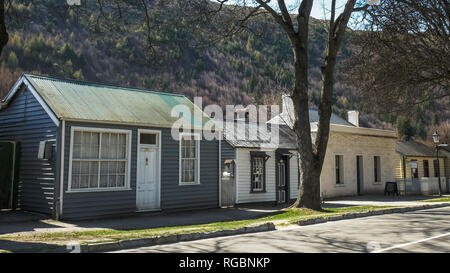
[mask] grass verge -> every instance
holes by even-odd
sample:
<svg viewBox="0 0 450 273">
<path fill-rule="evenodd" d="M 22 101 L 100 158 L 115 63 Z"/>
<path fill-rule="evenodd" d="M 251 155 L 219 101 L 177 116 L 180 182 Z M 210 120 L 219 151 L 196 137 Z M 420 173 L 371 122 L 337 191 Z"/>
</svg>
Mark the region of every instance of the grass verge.
<svg viewBox="0 0 450 273">
<path fill-rule="evenodd" d="M 299 209 L 288 209 L 282 210 L 276 213 L 255 219 L 247 220 L 219 222 L 197 225 L 164 227 L 134 230 L 120 230 L 108 229 L 87 231 L 75 232 L 58 232 L 40 233 L 17 236 L 8 235 L 0 236 L 0 240 L 7 240 L 21 242 L 42 243 L 56 245 L 64 245 L 71 241 L 76 241 L 83 244 L 116 241 L 124 239 L 129 239 L 150 237 L 197 232 L 209 232 L 217 230 L 230 229 L 236 229 L 246 226 L 260 224 L 268 222 L 273 222 L 278 225 L 286 225 L 291 224 L 300 220 L 319 217 L 325 217 L 344 214 L 389 208 L 394 208 L 387 206 L 350 206 L 352 207 L 330 208 L 325 208 L 321 211 L 317 211 L 303 208 Z"/>
<path fill-rule="evenodd" d="M 426 200 L 422 200 L 419 202 L 450 202 L 450 197 L 437 197 L 439 198 L 435 198 Z"/>
</svg>

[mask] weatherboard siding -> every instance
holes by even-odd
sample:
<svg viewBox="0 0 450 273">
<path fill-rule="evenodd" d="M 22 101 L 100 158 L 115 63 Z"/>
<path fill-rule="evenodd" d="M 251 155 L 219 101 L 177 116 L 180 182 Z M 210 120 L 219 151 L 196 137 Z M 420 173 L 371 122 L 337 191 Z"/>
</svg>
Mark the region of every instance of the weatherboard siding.
<svg viewBox="0 0 450 273">
<path fill-rule="evenodd" d="M 271 157 L 266 161 L 266 192 L 250 193 L 251 174 L 251 170 L 250 151 L 259 151 L 259 149 L 253 149 L 236 148 L 237 162 L 237 170 L 236 174 L 237 180 L 237 203 L 268 202 L 272 201 L 276 201 L 275 184 L 276 179 L 275 170 L 275 152 L 273 151 L 267 152 L 265 153 Z"/>
<path fill-rule="evenodd" d="M 211 141 L 201 140 L 200 145 L 200 185 L 179 186 L 179 141 L 174 140 L 171 135 L 171 129 L 102 124 L 73 122 L 66 122 L 65 137 L 64 182 L 64 192 L 62 218 L 89 218 L 101 216 L 124 214 L 131 214 L 136 212 L 136 187 L 137 165 L 137 139 L 138 129 L 146 129 L 161 130 L 162 134 L 161 168 L 161 210 L 182 210 L 218 207 L 218 141 Z M 92 192 L 67 192 L 68 188 L 70 146 L 71 126 L 132 130 L 131 157 L 130 190 Z"/>
<path fill-rule="evenodd" d="M 407 156 L 409 157 L 405 157 L 406 171 L 406 178 L 411 178 L 412 173 L 411 172 L 411 168 L 408 167 L 408 164 L 413 161 L 417 161 L 418 165 L 418 178 L 424 177 L 424 166 L 423 161 L 428 159 L 429 173 L 429 177 L 435 177 L 435 168 L 434 163 L 435 157 L 411 157 Z M 403 158 L 401 154 L 397 154 L 396 167 L 396 179 L 403 179 Z M 444 158 L 439 158 L 439 166 L 441 177 L 445 177 L 445 162 Z"/>
<path fill-rule="evenodd" d="M 56 156 L 53 157 L 52 161 L 37 158 L 39 147 L 39 142 L 45 140 L 56 139 L 57 131 L 57 127 L 30 91 L 24 85 L 15 95 L 6 108 L 0 111 L 0 140 L 16 141 L 21 143 L 19 181 L 19 207 L 21 210 L 38 212 L 48 214 L 52 214 L 54 205 L 54 192 L 55 184 Z"/>
<path fill-rule="evenodd" d="M 298 156 L 294 156 L 290 158 L 289 165 L 290 180 L 289 181 L 289 195 L 291 199 L 297 199 L 299 191 L 299 183 L 298 162 Z M 290 152 L 296 155 L 298 151 L 292 150 L 290 150 Z"/>
</svg>

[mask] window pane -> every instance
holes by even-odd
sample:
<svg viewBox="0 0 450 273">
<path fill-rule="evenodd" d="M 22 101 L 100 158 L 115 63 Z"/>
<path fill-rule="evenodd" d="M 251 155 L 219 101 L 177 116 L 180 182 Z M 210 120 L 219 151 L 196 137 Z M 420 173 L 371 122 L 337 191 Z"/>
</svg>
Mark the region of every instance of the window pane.
<svg viewBox="0 0 450 273">
<path fill-rule="evenodd" d="M 117 162 L 109 162 L 108 174 L 109 173 L 111 175 L 113 175 L 117 173 Z"/>
<path fill-rule="evenodd" d="M 92 188 L 97 188 L 98 186 L 98 174 L 99 162 L 95 161 L 91 162 L 90 163 L 90 176 L 89 187 Z"/>
<path fill-rule="evenodd" d="M 91 141 L 89 158 L 98 158 L 99 156 L 99 133 L 91 133 Z"/>
<path fill-rule="evenodd" d="M 120 174 L 125 174 L 125 170 L 126 162 L 117 162 L 118 166 L 117 173 Z"/>
<path fill-rule="evenodd" d="M 81 168 L 80 164 L 81 163 L 77 161 L 73 161 L 72 164 L 72 175 L 71 188 L 76 189 L 78 189 L 80 186 L 80 176 L 79 178 Z"/>
<path fill-rule="evenodd" d="M 114 159 L 112 158 L 117 158 L 118 152 L 117 146 L 118 142 L 118 135 L 116 134 L 110 134 L 110 141 L 108 149 L 109 150 L 108 157 L 109 158 Z"/>
<path fill-rule="evenodd" d="M 156 145 L 157 143 L 157 139 L 156 134 L 141 134 L 140 137 L 140 144 L 149 144 Z"/>
<path fill-rule="evenodd" d="M 80 162 L 78 161 L 73 161 L 72 164 L 72 174 L 76 174 L 79 175 L 80 173 Z"/>
<path fill-rule="evenodd" d="M 74 189 L 78 189 L 80 186 L 79 179 L 79 175 L 77 174 L 72 174 L 71 188 Z"/>
<path fill-rule="evenodd" d="M 109 162 L 108 172 L 109 174 L 108 183 L 108 187 L 116 187 L 116 186 L 117 162 Z"/>
<path fill-rule="evenodd" d="M 106 188 L 108 185 L 108 175 L 100 175 L 100 187 L 102 188 Z"/>
<path fill-rule="evenodd" d="M 126 145 L 120 145 L 118 149 L 119 150 L 118 153 L 118 159 L 125 159 L 126 157 Z"/>
<path fill-rule="evenodd" d="M 101 158 L 106 159 L 126 159 L 127 146 L 126 139 L 126 134 L 106 133 L 102 133 L 102 139 Z"/>
<path fill-rule="evenodd" d="M 195 158 L 196 156 L 195 151 L 196 153 L 195 144 L 191 144 L 189 151 L 190 152 L 189 155 L 190 158 Z"/>
<path fill-rule="evenodd" d="M 106 133 L 102 133 L 101 136 L 102 145 L 101 150 L 101 158 L 108 158 L 109 142 L 110 144 L 109 140 L 110 134 Z"/>
<path fill-rule="evenodd" d="M 341 155 L 336 155 L 335 158 L 335 170 L 336 184 L 338 184 L 342 183 L 342 178 L 341 180 L 342 172 L 341 168 L 342 160 Z"/>
<path fill-rule="evenodd" d="M 73 143 L 76 144 L 82 145 L 81 144 L 81 137 L 82 133 L 79 131 L 75 131 L 74 134 L 74 139 Z"/>
<path fill-rule="evenodd" d="M 125 185 L 125 175 L 118 175 L 117 178 L 117 187 L 124 187 Z"/>
<path fill-rule="evenodd" d="M 103 188 L 108 186 L 108 162 L 101 162 L 100 165 L 100 187 L 104 187 Z"/>
<path fill-rule="evenodd" d="M 79 137 L 74 137 L 74 145 L 73 158 L 82 158 L 83 143 L 82 138 L 83 133 L 81 132 L 76 132 L 78 136 Z"/>
<path fill-rule="evenodd" d="M 89 162 L 87 161 L 84 161 L 80 162 L 81 167 L 80 170 L 81 170 L 80 173 L 83 174 L 87 174 L 85 175 L 89 174 Z"/>
<path fill-rule="evenodd" d="M 109 175 L 108 182 L 108 187 L 116 187 L 116 177 L 118 176 L 114 175 Z"/>
<path fill-rule="evenodd" d="M 189 180 L 190 182 L 194 182 L 195 180 L 195 160 L 190 160 L 188 161 L 189 163 L 188 167 L 189 175 Z"/>
<path fill-rule="evenodd" d="M 73 147 L 73 158 L 77 158 L 77 159 L 81 158 L 81 144 L 74 144 Z"/>
<path fill-rule="evenodd" d="M 81 176 L 80 174 L 80 188 L 88 188 L 89 184 L 89 175 L 82 174 Z"/>
<path fill-rule="evenodd" d="M 82 135 L 82 142 L 81 157 L 84 158 L 89 158 L 90 152 L 90 144 L 91 140 L 90 138 L 91 136 L 89 132 L 83 132 Z"/>
<path fill-rule="evenodd" d="M 80 179 L 80 188 L 88 188 L 89 186 L 89 162 L 85 161 L 80 163 L 81 165 L 81 169 L 80 174 L 81 172 Z"/>
</svg>

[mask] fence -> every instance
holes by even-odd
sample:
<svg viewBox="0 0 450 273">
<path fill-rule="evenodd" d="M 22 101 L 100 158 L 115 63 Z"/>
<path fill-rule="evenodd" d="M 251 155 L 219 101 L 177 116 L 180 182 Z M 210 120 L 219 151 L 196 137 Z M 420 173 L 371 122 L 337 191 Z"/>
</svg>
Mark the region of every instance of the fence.
<svg viewBox="0 0 450 273">
<path fill-rule="evenodd" d="M 423 177 L 421 178 L 397 179 L 397 183 L 399 190 L 400 194 L 405 195 L 415 194 L 432 195 L 439 193 L 439 186 L 437 177 Z M 441 192 L 445 194 L 448 190 L 447 185 L 447 180 L 445 177 L 441 177 Z"/>
</svg>

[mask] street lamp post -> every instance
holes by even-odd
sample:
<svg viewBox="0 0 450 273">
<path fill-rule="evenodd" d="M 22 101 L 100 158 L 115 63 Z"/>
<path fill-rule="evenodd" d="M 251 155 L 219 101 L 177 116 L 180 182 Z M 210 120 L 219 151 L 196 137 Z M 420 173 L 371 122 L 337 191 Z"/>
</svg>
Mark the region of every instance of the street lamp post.
<svg viewBox="0 0 450 273">
<path fill-rule="evenodd" d="M 437 168 L 438 176 L 438 180 L 439 192 L 439 196 L 442 196 L 440 176 L 440 169 L 439 158 L 438 151 L 439 153 L 439 148 L 440 136 L 437 131 L 435 131 L 432 136 L 436 151 Z"/>
</svg>

